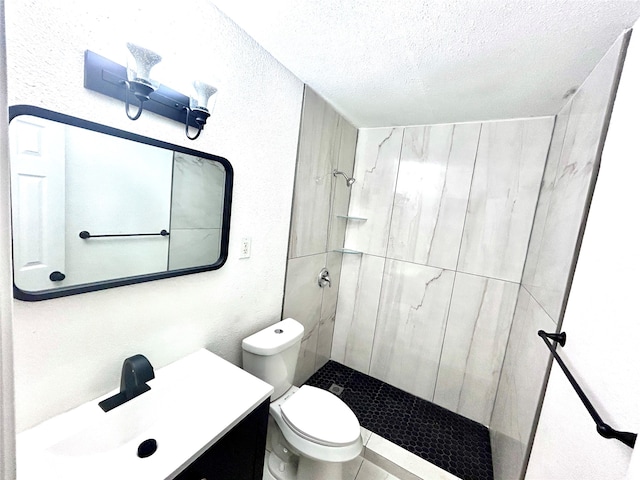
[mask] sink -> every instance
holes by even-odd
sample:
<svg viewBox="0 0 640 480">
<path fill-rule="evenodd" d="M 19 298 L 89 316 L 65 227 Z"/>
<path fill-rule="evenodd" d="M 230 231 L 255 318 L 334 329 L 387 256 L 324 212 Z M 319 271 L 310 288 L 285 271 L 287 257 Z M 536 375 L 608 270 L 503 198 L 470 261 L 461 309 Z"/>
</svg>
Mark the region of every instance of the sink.
<svg viewBox="0 0 640 480">
<path fill-rule="evenodd" d="M 35 478 L 62 478 L 66 480 L 105 479 L 121 478 L 124 471 L 127 478 L 142 480 L 172 479 L 272 394 L 274 388 L 204 348 L 157 371 L 155 378 L 149 381 L 150 390 L 107 412 L 98 405 L 100 401 L 113 395 L 117 390 L 60 415 L 17 435 L 17 464 L 18 480 L 29 480 Z M 147 456 L 138 457 L 138 447 L 148 439 L 155 439 L 153 451 Z"/>
<path fill-rule="evenodd" d="M 73 456 L 80 456 L 102 454 L 126 446 L 133 440 L 144 436 L 161 417 L 171 411 L 168 398 L 164 395 L 152 395 L 149 391 L 98 417 L 96 421 L 50 447 L 48 451 L 54 455 Z M 135 452 L 139 442 L 130 447 Z"/>
</svg>

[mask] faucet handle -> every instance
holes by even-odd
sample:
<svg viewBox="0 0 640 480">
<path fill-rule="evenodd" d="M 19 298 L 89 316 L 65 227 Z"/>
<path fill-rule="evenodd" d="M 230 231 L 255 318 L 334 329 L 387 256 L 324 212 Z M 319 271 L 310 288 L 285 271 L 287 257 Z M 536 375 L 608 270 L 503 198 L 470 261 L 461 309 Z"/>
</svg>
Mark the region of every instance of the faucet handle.
<svg viewBox="0 0 640 480">
<path fill-rule="evenodd" d="M 323 288 L 328 285 L 330 288 L 331 286 L 331 280 L 329 272 L 327 268 L 326 267 L 322 269 L 318 275 L 318 285 L 322 288 Z"/>
</svg>

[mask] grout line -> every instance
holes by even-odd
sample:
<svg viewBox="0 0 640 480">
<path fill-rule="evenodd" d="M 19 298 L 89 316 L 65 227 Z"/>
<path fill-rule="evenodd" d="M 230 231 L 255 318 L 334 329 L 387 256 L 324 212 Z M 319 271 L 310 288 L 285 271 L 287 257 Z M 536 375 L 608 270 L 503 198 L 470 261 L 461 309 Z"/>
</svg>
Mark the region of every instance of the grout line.
<svg viewBox="0 0 640 480">
<path fill-rule="evenodd" d="M 478 156 L 480 142 L 482 134 L 484 124 L 480 122 L 480 127 L 478 135 L 478 139 L 476 144 L 476 148 L 473 166 L 471 179 L 469 185 L 469 190 L 467 198 L 467 203 L 465 207 L 465 216 L 463 222 L 462 230 L 456 263 L 455 271 L 459 271 L 460 257 L 462 249 L 462 245 L 464 240 L 464 236 L 467 219 L 468 215 L 468 211 L 471 198 L 471 194 L 474 180 L 476 172 L 476 168 Z"/>
<path fill-rule="evenodd" d="M 406 130 L 407 129 L 403 128 L 400 143 L 400 150 L 398 156 L 398 162 L 396 171 L 395 178 L 393 193 L 391 204 L 391 213 L 389 219 L 385 250 L 384 258 L 388 258 L 389 246 L 391 234 L 391 229 L 393 222 L 393 216 L 395 209 L 395 202 L 397 191 L 398 182 L 400 170 L 404 148 L 404 143 Z"/>
<path fill-rule="evenodd" d="M 438 359 L 438 366 L 436 370 L 436 375 L 432 397 L 432 402 L 435 398 L 435 394 L 437 390 L 437 387 L 442 359 L 442 355 L 444 350 L 444 345 L 446 340 L 446 336 L 453 299 L 458 272 L 454 272 L 454 277 L 445 320 L 444 325 L 444 329 L 442 337 L 442 341 L 440 345 L 440 351 Z"/>
<path fill-rule="evenodd" d="M 385 281 L 385 274 L 387 270 L 387 264 L 389 260 L 387 257 L 384 257 L 384 264 L 382 273 L 382 277 L 380 285 L 380 289 L 378 298 L 374 328 L 371 345 L 371 349 L 369 357 L 369 365 L 366 373 L 370 376 L 373 357 L 374 348 L 376 341 L 376 336 L 378 332 L 378 324 L 380 316 L 380 309 Z"/>
</svg>

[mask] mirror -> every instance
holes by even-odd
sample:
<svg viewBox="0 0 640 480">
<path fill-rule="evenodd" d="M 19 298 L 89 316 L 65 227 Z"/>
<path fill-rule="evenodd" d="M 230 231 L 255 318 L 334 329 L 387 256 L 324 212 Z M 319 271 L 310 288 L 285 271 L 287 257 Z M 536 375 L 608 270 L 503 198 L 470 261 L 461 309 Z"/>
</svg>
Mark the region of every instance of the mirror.
<svg viewBox="0 0 640 480">
<path fill-rule="evenodd" d="M 233 170 L 226 159 L 31 106 L 10 107 L 9 142 L 11 179 L 14 285 L 14 296 L 22 300 L 35 301 L 220 268 L 227 261 Z"/>
</svg>

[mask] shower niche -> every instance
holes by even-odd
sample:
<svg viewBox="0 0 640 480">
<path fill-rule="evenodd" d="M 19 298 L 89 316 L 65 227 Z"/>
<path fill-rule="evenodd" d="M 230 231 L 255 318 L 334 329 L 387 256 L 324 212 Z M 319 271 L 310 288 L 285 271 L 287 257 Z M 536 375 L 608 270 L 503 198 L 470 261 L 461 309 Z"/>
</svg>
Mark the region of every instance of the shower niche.
<svg viewBox="0 0 640 480">
<path fill-rule="evenodd" d="M 14 296 L 20 300 L 35 301 L 221 268 L 227 259 L 233 178 L 233 170 L 229 161 L 223 158 L 31 106 L 13 106 L 10 110 L 9 142 L 11 170 Z"/>
</svg>

